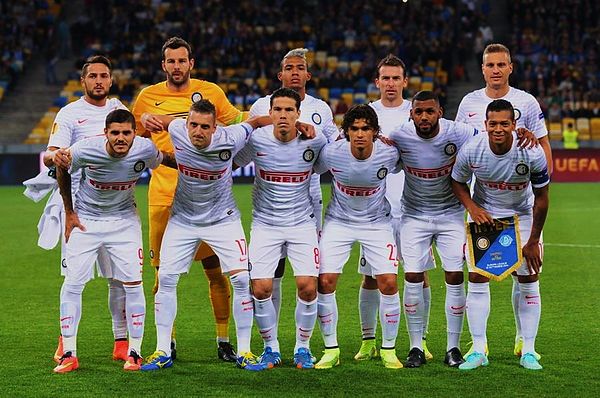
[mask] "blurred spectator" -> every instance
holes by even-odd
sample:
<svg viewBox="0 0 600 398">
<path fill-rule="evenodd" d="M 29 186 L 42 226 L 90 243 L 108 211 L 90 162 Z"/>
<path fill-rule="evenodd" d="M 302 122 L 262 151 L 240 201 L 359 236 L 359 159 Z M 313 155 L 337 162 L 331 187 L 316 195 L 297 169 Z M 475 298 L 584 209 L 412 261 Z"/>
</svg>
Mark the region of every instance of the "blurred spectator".
<svg viewBox="0 0 600 398">
<path fill-rule="evenodd" d="M 564 130 L 562 134 L 563 135 L 564 149 L 572 149 L 574 150 L 579 149 L 578 138 L 579 132 L 574 129 L 573 123 L 568 123 L 567 129 Z"/>
</svg>

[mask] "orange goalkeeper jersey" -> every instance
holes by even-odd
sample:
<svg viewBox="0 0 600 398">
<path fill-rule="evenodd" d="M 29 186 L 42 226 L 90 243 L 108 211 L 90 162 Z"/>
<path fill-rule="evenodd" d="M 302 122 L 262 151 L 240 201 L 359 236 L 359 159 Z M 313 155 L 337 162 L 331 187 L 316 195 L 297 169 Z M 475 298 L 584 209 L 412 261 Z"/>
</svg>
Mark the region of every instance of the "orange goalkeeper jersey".
<svg viewBox="0 0 600 398">
<path fill-rule="evenodd" d="M 216 84 L 203 80 L 191 79 L 187 91 L 177 92 L 171 91 L 167 88 L 166 81 L 145 88 L 139 93 L 132 110 L 136 120 L 138 134 L 142 134 L 145 130 L 141 124 L 141 117 L 143 113 L 170 115 L 175 117 L 186 118 L 192 103 L 201 99 L 208 99 L 215 105 L 217 113 L 217 122 L 226 125 L 238 123 L 245 119 L 247 114 L 240 111 L 230 103 L 222 89 Z M 153 171 L 148 193 L 149 205 L 171 206 L 177 182 L 177 170 L 161 165 Z M 164 131 L 159 133 L 152 133 L 151 138 L 160 151 L 173 152 L 174 148 L 168 132 Z"/>
</svg>

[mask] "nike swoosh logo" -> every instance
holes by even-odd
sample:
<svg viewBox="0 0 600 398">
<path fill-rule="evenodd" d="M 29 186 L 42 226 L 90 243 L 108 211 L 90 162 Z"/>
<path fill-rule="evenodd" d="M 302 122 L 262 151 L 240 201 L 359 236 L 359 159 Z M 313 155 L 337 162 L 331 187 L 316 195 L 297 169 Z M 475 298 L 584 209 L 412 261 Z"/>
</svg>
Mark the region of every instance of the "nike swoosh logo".
<svg viewBox="0 0 600 398">
<path fill-rule="evenodd" d="M 476 113 L 468 113 L 468 117 L 472 117 L 478 114 Z"/>
<path fill-rule="evenodd" d="M 337 170 L 339 169 L 332 168 L 331 171 L 334 172 L 340 172 L 343 170 Z"/>
<path fill-rule="evenodd" d="M 131 315 L 133 319 L 134 318 L 140 317 L 145 315 L 145 313 L 141 313 L 139 314 L 133 314 Z"/>
<path fill-rule="evenodd" d="M 175 149 L 178 150 L 182 150 L 184 149 L 177 146 L 175 146 Z"/>
<path fill-rule="evenodd" d="M 416 304 L 404 304 L 405 307 L 414 307 L 418 305 L 418 303 L 414 303 Z"/>
<path fill-rule="evenodd" d="M 539 298 L 539 296 L 530 296 L 526 295 L 525 297 L 526 299 L 530 299 Z"/>
<path fill-rule="evenodd" d="M 159 106 L 166 101 L 165 99 L 165 101 L 157 102 L 156 101 L 154 105 L 158 107 Z"/>
<path fill-rule="evenodd" d="M 260 157 L 264 156 L 268 156 L 267 155 L 266 153 L 257 152 L 257 153 L 256 155 Z"/>
<path fill-rule="evenodd" d="M 249 304 L 253 302 L 254 301 L 251 300 L 247 301 L 243 301 L 242 300 L 241 305 L 245 305 Z"/>
<path fill-rule="evenodd" d="M 470 167 L 470 168 L 475 169 L 477 169 L 481 167 L 481 166 L 471 164 Z"/>
<path fill-rule="evenodd" d="M 464 308 L 466 306 L 462 305 L 464 306 L 454 307 L 456 306 L 454 306 L 449 307 L 453 310 L 459 310 Z"/>
<path fill-rule="evenodd" d="M 395 313 L 397 314 L 385 314 L 385 317 L 395 317 L 399 315 L 399 313 Z"/>
<path fill-rule="evenodd" d="M 82 124 L 86 122 L 88 119 L 79 119 L 77 120 L 78 124 Z"/>
<path fill-rule="evenodd" d="M 68 319 L 72 319 L 72 316 L 68 316 L 66 317 L 60 318 L 60 320 L 61 322 Z"/>
<path fill-rule="evenodd" d="M 307 330 L 299 327 L 299 331 L 307 333 L 311 332 L 311 330 Z"/>
<path fill-rule="evenodd" d="M 318 315 L 319 318 L 324 318 L 332 315 L 334 313 L 330 313 L 328 314 L 322 315 Z"/>
</svg>

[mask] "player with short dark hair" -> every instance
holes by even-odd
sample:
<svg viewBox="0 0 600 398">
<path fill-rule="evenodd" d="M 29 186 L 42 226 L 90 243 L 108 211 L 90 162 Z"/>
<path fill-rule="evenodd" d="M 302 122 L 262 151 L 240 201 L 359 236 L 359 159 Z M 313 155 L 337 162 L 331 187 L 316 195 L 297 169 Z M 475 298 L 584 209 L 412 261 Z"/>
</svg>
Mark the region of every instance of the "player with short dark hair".
<svg viewBox="0 0 600 398">
<path fill-rule="evenodd" d="M 539 286 L 539 275 L 541 271 L 543 244 L 541 236 L 549 205 L 548 193 L 550 180 L 545 152 L 539 147 L 528 149 L 518 148 L 517 142 L 515 113 L 511 103 L 502 98 L 489 103 L 486 110 L 486 134 L 482 134 L 466 144 L 459 152 L 452 173 L 452 188 L 456 196 L 468 211 L 470 220 L 478 224 L 493 224 L 496 218 L 518 216 L 523 258 L 523 262 L 516 272 L 519 290 L 518 313 L 523 341 L 520 363 L 525 369 L 536 370 L 542 369 L 535 351 L 535 339 L 538 331 L 541 309 L 541 302 Z M 473 344 L 473 351 L 466 356 L 466 362 L 460 365 L 460 370 L 472 370 L 489 363 L 485 350 L 487 342 L 486 331 L 490 307 L 489 279 L 470 268 L 467 301 L 467 313 Z M 467 183 L 475 175 L 474 191 L 472 198 Z M 533 188 L 533 199 L 528 192 Z"/>
</svg>

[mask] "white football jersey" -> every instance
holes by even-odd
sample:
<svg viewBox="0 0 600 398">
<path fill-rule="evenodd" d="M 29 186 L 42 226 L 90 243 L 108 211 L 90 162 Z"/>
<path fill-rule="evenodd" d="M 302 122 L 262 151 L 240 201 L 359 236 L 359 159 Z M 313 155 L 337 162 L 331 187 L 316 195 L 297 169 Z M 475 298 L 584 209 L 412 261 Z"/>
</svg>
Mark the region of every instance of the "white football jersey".
<svg viewBox="0 0 600 398">
<path fill-rule="evenodd" d="M 336 140 L 339 134 L 339 131 L 334 121 L 331 109 L 327 103 L 322 100 L 318 99 L 305 93 L 305 98 L 301 101 L 299 121 L 313 125 L 318 132 L 322 132 L 330 142 Z M 249 117 L 269 115 L 270 107 L 270 94 L 257 100 L 251 107 L 249 113 Z"/>
<path fill-rule="evenodd" d="M 136 214 L 136 208 L 134 196 L 134 188 L 137 181 L 146 168 L 155 169 L 162 161 L 163 155 L 150 140 L 142 137 L 136 137 L 127 155 L 120 158 L 115 158 L 109 155 L 106 148 L 107 140 L 104 135 L 79 141 L 70 147 L 72 161 L 71 172 L 84 169 L 84 175 L 76 195 L 75 207 L 79 217 L 97 219 L 108 219 L 112 220 L 126 218 Z"/>
<path fill-rule="evenodd" d="M 450 175 L 458 150 L 473 136 L 477 134 L 477 130 L 468 125 L 441 118 L 439 122 L 439 133 L 431 139 L 424 139 L 418 136 L 413 121 L 404 124 L 393 131 L 389 136 L 399 148 L 405 174 L 405 184 L 402 199 L 402 210 L 406 215 L 419 216 L 433 216 L 463 211 L 463 207 L 453 194 L 451 187 Z"/>
<path fill-rule="evenodd" d="M 509 101 L 515 110 L 516 127 L 519 128 L 523 127 L 529 130 L 538 138 L 545 137 L 548 133 L 545 123 L 544 115 L 537 100 L 530 94 L 522 90 L 510 87 L 508 93 L 503 97 L 497 99 L 503 99 Z M 474 127 L 480 131 L 486 131 L 485 124 L 487 106 L 494 100 L 486 95 L 485 88 L 474 91 L 464 96 L 459 106 L 455 121 L 466 123 Z"/>
<path fill-rule="evenodd" d="M 458 182 L 466 183 L 474 173 L 475 177 L 473 200 L 495 218 L 517 215 L 531 215 L 533 206 L 533 197 L 530 193 L 531 186 L 540 188 L 550 183 L 545 155 L 541 147 L 535 147 L 531 149 L 518 149 L 516 134 L 513 133 L 513 144 L 511 150 L 503 155 L 497 155 L 493 153 L 489 145 L 489 138 L 487 134 L 481 134 L 468 142 L 459 152 L 451 177 Z"/>
<path fill-rule="evenodd" d="M 399 161 L 399 154 L 396 148 L 387 145 L 378 140 L 374 142 L 373 152 L 369 158 L 364 160 L 357 159 L 352 155 L 349 143 L 345 138 L 326 145 L 322 151 L 315 165 L 315 171 L 319 173 L 330 171 L 333 177 L 332 184 L 332 198 L 325 213 L 325 220 L 331 219 L 341 222 L 361 225 L 367 223 L 375 223 L 387 221 L 390 216 L 390 205 L 385 196 L 386 192 L 386 176 L 390 173 L 397 173 L 401 168 Z"/>
<path fill-rule="evenodd" d="M 66 148 L 83 139 L 104 134 L 106 116 L 115 109 L 127 109 L 118 99 L 114 98 L 107 99 L 106 104 L 102 107 L 93 105 L 89 103 L 83 97 L 60 109 L 55 118 L 48 144 L 48 147 Z"/>
<path fill-rule="evenodd" d="M 382 134 L 387 137 L 398 126 L 410 120 L 410 112 L 412 105 L 409 100 L 404 100 L 400 106 L 396 107 L 386 107 L 379 100 L 369 104 L 377 113 L 378 119 Z M 405 178 L 403 170 L 398 173 L 390 173 L 386 178 L 387 182 L 386 187 L 386 196 L 391 206 L 391 210 L 393 218 L 400 218 L 402 215 L 402 209 L 401 202 Z"/>
<path fill-rule="evenodd" d="M 185 119 L 174 119 L 169 126 L 169 133 L 175 149 L 175 155 L 178 168 L 178 180 L 170 216 L 185 225 L 206 226 L 238 219 L 240 214 L 233 197 L 232 188 L 233 181 L 231 176 L 233 156 L 245 145 L 247 137 L 254 130 L 249 124 L 243 123 L 226 127 L 218 126 L 212 137 L 211 142 L 207 148 L 197 149 L 190 141 Z"/>
<path fill-rule="evenodd" d="M 314 163 L 324 145 L 328 142 L 323 134 L 319 134 L 313 139 L 304 139 L 299 136 L 289 142 L 284 143 L 275 138 L 272 125 L 257 129 L 249 138 L 246 147 L 238 153 L 235 159 L 235 164 L 243 166 L 254 160 L 256 172 L 253 195 L 253 221 L 264 225 L 290 227 L 300 225 L 307 222 L 314 222 L 313 208 L 309 193 L 310 179 Z"/>
</svg>

